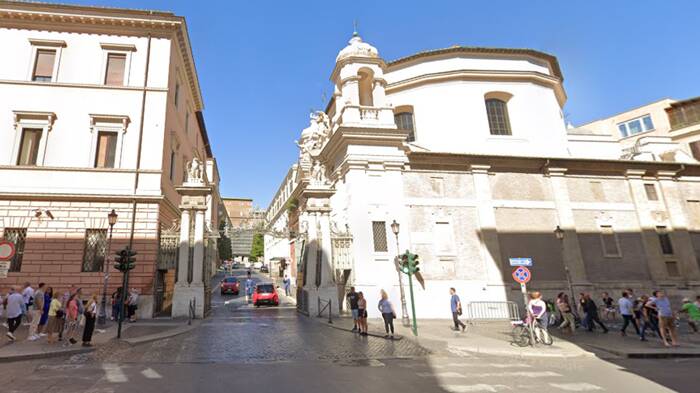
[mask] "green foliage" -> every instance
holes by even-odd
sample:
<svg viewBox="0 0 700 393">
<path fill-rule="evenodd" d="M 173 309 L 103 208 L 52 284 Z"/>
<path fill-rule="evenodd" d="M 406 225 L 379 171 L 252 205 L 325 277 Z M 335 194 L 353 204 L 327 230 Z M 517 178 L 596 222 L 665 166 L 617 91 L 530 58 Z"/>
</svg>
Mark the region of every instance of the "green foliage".
<svg viewBox="0 0 700 393">
<path fill-rule="evenodd" d="M 222 260 L 232 259 L 232 250 L 231 239 L 227 235 L 225 229 L 225 223 L 221 222 L 219 226 L 219 230 L 220 236 L 217 243 L 219 256 Z"/>
<path fill-rule="evenodd" d="M 252 244 L 251 255 L 250 253 L 251 260 L 257 260 L 258 258 L 263 256 L 264 252 L 264 237 L 262 233 L 255 233 Z"/>
</svg>

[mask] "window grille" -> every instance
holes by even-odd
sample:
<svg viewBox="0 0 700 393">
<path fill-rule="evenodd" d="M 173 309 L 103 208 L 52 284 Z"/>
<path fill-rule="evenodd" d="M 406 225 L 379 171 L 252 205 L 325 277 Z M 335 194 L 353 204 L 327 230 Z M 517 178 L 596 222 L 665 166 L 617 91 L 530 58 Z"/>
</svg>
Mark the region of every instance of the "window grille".
<svg viewBox="0 0 700 393">
<path fill-rule="evenodd" d="M 387 239 L 386 223 L 383 221 L 373 221 L 372 224 L 373 235 L 374 249 L 375 252 L 388 252 Z"/>
<path fill-rule="evenodd" d="M 105 262 L 107 241 L 107 229 L 87 229 L 85 236 L 84 254 L 83 259 L 82 272 L 99 272 L 103 271 Z"/>
<path fill-rule="evenodd" d="M 27 228 L 5 228 L 3 234 L 4 240 L 9 241 L 14 243 L 15 249 L 15 255 L 10 261 L 9 272 L 20 272 L 24 252 L 26 236 L 27 236 Z"/>
<path fill-rule="evenodd" d="M 506 102 L 498 99 L 488 99 L 485 101 L 490 131 L 491 135 L 511 135 L 511 130 Z"/>
<path fill-rule="evenodd" d="M 410 142 L 415 141 L 415 134 L 413 118 L 413 112 L 401 112 L 403 113 L 398 113 L 394 115 L 395 122 L 399 130 L 405 130 L 409 132 L 407 140 Z"/>
</svg>

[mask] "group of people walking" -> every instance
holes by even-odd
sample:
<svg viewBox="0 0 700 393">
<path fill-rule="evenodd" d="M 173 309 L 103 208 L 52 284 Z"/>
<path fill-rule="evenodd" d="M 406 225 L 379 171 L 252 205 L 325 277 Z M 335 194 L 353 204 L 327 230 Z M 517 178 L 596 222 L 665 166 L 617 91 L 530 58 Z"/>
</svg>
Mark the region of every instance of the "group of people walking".
<svg viewBox="0 0 700 393">
<path fill-rule="evenodd" d="M 607 292 L 602 293 L 601 302 L 603 313 L 607 320 L 614 320 L 618 313 L 622 318 L 620 334 L 626 337 L 628 329 L 631 325 L 641 341 L 647 341 L 647 332 L 651 331 L 661 338 L 665 346 L 679 346 L 676 326 L 676 322 L 680 313 L 687 314 L 689 327 L 697 334 L 700 321 L 700 295 L 693 302 L 688 298 L 682 299 L 682 306 L 676 311 L 672 308 L 671 301 L 663 290 L 653 291 L 651 297 L 646 294 L 636 297 L 632 288 L 622 291 L 617 303 Z M 584 317 L 579 319 L 581 326 L 591 333 L 598 326 L 604 333 L 608 333 L 609 329 L 601 319 L 598 306 L 589 293 L 580 293 L 577 304 L 579 313 Z M 561 292 L 557 297 L 556 308 L 559 314 L 559 328 L 564 331 L 575 332 L 577 319 L 574 306 L 566 293 Z"/>
<path fill-rule="evenodd" d="M 359 333 L 362 336 L 368 336 L 368 325 L 367 320 L 368 316 L 367 309 L 367 301 L 362 291 L 356 292 L 354 287 L 350 287 L 350 291 L 347 295 L 348 304 L 349 303 L 354 325 L 351 331 Z M 380 290 L 380 298 L 377 307 L 383 318 L 386 338 L 394 338 L 394 319 L 396 319 L 396 313 L 393 305 L 390 300 L 385 290 Z"/>
<path fill-rule="evenodd" d="M 72 286 L 64 292 L 59 291 L 40 282 L 35 290 L 28 281 L 21 289 L 16 286 L 10 288 L 6 296 L 0 295 L 0 316 L 4 316 L 8 320 L 3 324 L 7 329 L 6 337 L 13 342 L 17 339 L 15 333 L 24 319 L 29 327 L 27 341 L 35 341 L 45 337 L 50 345 L 60 341 L 64 341 L 64 346 L 75 345 L 81 340 L 83 346 L 91 346 L 99 307 L 97 294 L 84 295 L 81 288 L 76 288 Z M 128 316 L 135 318 L 136 307 L 138 300 L 138 293 L 132 290 L 132 294 L 127 301 Z M 121 307 L 121 287 L 113 296 L 113 306 L 112 319 L 119 318 Z"/>
</svg>

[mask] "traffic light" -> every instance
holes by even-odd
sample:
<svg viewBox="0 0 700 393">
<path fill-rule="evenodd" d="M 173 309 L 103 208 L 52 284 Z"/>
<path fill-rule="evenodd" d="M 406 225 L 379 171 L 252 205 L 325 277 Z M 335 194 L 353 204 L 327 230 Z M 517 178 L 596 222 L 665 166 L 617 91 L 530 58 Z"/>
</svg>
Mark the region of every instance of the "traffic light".
<svg viewBox="0 0 700 393">
<path fill-rule="evenodd" d="M 411 273 L 414 274 L 418 273 L 420 270 L 419 266 L 418 266 L 420 262 L 419 259 L 419 255 L 415 254 L 412 254 L 411 263 Z"/>
<path fill-rule="evenodd" d="M 123 273 L 134 268 L 136 260 L 135 255 L 138 253 L 128 248 L 130 247 L 126 247 L 116 253 L 117 257 L 115 259 L 116 262 L 114 266 L 116 269 Z"/>
<path fill-rule="evenodd" d="M 408 250 L 407 252 L 401 255 L 400 258 L 400 269 L 404 274 L 408 274 L 409 272 L 409 259 L 408 254 L 409 256 Z"/>
</svg>

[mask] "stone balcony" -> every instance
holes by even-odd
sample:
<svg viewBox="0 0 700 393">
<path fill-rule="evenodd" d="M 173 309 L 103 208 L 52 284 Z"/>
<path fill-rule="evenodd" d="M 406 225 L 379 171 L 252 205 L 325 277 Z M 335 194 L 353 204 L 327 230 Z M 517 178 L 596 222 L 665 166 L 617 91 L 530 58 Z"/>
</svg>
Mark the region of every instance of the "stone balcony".
<svg viewBox="0 0 700 393">
<path fill-rule="evenodd" d="M 393 112 L 393 108 L 389 107 L 375 107 L 355 105 L 345 105 L 341 110 L 335 122 L 334 126 L 373 128 L 396 128 Z"/>
</svg>

